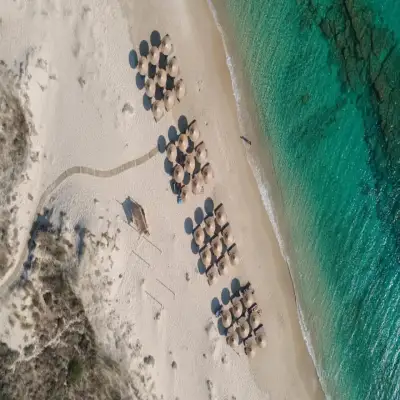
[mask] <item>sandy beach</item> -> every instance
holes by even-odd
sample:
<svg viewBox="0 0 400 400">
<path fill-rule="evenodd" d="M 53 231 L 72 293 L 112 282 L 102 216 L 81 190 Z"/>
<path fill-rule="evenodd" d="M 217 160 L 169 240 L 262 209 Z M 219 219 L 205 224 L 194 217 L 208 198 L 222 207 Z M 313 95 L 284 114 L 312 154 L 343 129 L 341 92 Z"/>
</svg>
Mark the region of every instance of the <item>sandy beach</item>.
<svg viewBox="0 0 400 400">
<path fill-rule="evenodd" d="M 19 247 L 15 256 L 16 266 L 2 279 L 1 288 L 9 287 L 21 267 L 18 263 L 35 215 L 45 207 L 53 209 L 53 215 L 65 212 L 65 230 L 74 243 L 74 228 L 78 225 L 91 232 L 91 241 L 87 238 L 87 249 L 79 265 L 79 277 L 76 286 L 100 347 L 128 370 L 142 398 L 172 399 L 320 399 L 324 396 L 300 329 L 292 282 L 248 162 L 238 123 L 234 96 L 222 40 L 206 1 L 154 0 L 144 2 L 137 0 L 70 2 L 36 0 L 31 2 L 5 0 L 0 28 L 0 49 L 4 62 L 18 73 L 22 62 L 23 77 L 36 134 L 32 138 L 32 150 L 39 152 L 39 161 L 28 168 L 30 179 L 19 184 Z M 187 90 L 187 96 L 157 123 L 143 104 L 144 90 L 138 88 L 137 70 L 130 65 L 133 50 L 138 54 L 141 40 L 149 41 L 153 30 L 171 36 Z M 201 195 L 191 196 L 185 204 L 178 204 L 170 188 L 169 177 L 165 170 L 165 154 L 156 150 L 164 137 L 166 142 L 183 115 L 188 121 L 197 120 L 216 176 Z M 218 332 L 218 321 L 212 312 L 212 299 L 220 299 L 224 288 L 230 289 L 233 278 L 253 285 L 267 335 L 267 348 L 259 350 L 250 362 L 240 346 L 235 353 Z M 231 267 L 229 274 L 210 287 L 198 267 L 199 256 L 192 249 L 190 228 L 196 227 L 207 199 L 212 199 L 213 205 L 224 204 L 242 259 L 239 267 Z M 151 236 L 144 237 L 127 224 L 121 204 L 128 195 L 144 207 Z M 17 326 L 7 326 L 7 306 L 2 306 L 0 339 L 16 350 L 25 344 Z M 108 176 L 101 176 L 93 170 L 109 171 L 146 155 L 146 159 Z M 143 367 L 143 357 L 154 357 L 154 362 Z M 87 167 L 94 173 L 74 167 Z M 25 199 L 29 191 L 34 200 Z M 62 175 L 72 168 L 73 174 Z"/>
</svg>

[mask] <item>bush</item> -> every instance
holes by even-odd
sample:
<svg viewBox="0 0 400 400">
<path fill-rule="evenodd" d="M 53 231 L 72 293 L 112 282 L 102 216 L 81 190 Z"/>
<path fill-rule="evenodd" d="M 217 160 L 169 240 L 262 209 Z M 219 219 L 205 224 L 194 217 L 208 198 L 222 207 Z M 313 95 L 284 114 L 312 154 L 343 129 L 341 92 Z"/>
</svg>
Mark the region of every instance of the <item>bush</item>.
<svg viewBox="0 0 400 400">
<path fill-rule="evenodd" d="M 74 383 L 78 382 L 81 378 L 84 370 L 83 362 L 75 358 L 69 361 L 68 368 L 68 380 L 70 383 Z"/>
</svg>

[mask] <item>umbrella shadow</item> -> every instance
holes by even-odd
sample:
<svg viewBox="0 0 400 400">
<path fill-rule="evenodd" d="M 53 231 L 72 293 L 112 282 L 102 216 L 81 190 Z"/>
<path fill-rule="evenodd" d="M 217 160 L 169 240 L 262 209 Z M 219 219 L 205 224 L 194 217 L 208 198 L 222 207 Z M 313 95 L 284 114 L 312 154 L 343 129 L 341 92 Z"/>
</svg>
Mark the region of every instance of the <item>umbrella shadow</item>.
<svg viewBox="0 0 400 400">
<path fill-rule="evenodd" d="M 204 218 L 204 213 L 201 207 L 197 207 L 194 213 L 194 220 L 197 225 L 199 225 L 203 222 Z"/>
<path fill-rule="evenodd" d="M 163 91 L 163 89 L 157 85 L 156 87 L 155 96 L 154 96 L 156 100 L 162 100 L 164 96 Z"/>
<path fill-rule="evenodd" d="M 192 218 L 188 217 L 187 217 L 184 222 L 184 227 L 186 234 L 191 235 L 193 234 L 193 229 L 194 229 L 193 225 L 193 221 Z"/>
<path fill-rule="evenodd" d="M 221 306 L 219 299 L 216 297 L 214 297 L 211 302 L 211 310 L 214 315 L 220 310 Z"/>
<path fill-rule="evenodd" d="M 222 322 L 222 318 L 219 318 L 218 321 L 218 331 L 221 336 L 226 336 L 227 334 L 227 329 L 223 326 Z"/>
<path fill-rule="evenodd" d="M 160 31 L 155 30 L 151 32 L 150 37 L 150 42 L 152 46 L 154 46 L 159 47 L 161 44 L 161 36 L 159 32 Z"/>
<path fill-rule="evenodd" d="M 198 254 L 199 252 L 199 247 L 196 243 L 194 239 L 192 239 L 191 242 L 191 249 L 193 254 Z"/>
<path fill-rule="evenodd" d="M 136 75 L 136 85 L 139 90 L 142 90 L 145 86 L 145 77 L 139 74 L 139 71 Z"/>
<path fill-rule="evenodd" d="M 234 278 L 231 282 L 231 290 L 233 295 L 239 294 L 241 288 L 241 284 L 238 278 Z"/>
<path fill-rule="evenodd" d="M 201 275 L 204 275 L 205 274 L 207 270 L 200 258 L 199 259 L 197 265 L 198 266 L 198 270 Z"/>
<path fill-rule="evenodd" d="M 157 68 L 155 65 L 149 64 L 148 70 L 148 74 L 149 78 L 154 79 L 155 79 Z"/>
<path fill-rule="evenodd" d="M 149 53 L 149 45 L 147 41 L 146 40 L 142 40 L 139 45 L 139 52 L 141 56 L 147 57 L 147 56 Z"/>
<path fill-rule="evenodd" d="M 181 115 L 178 120 L 178 128 L 181 133 L 187 132 L 186 131 L 188 127 L 188 121 L 186 117 L 187 116 Z"/>
<path fill-rule="evenodd" d="M 205 201 L 204 204 L 204 208 L 206 215 L 213 215 L 214 211 L 214 200 L 213 202 L 212 198 L 208 197 Z"/>
<path fill-rule="evenodd" d="M 175 86 L 175 78 L 174 78 L 169 75 L 167 77 L 166 88 L 169 90 L 173 90 Z"/>
<path fill-rule="evenodd" d="M 186 171 L 184 175 L 184 179 L 183 181 L 184 185 L 188 185 L 189 184 L 191 179 L 191 175 L 187 172 Z"/>
<path fill-rule="evenodd" d="M 129 64 L 133 70 L 134 69 L 137 67 L 138 63 L 138 56 L 136 51 L 132 49 L 129 53 L 128 60 L 129 58 Z"/>
<path fill-rule="evenodd" d="M 164 153 L 166 149 L 166 140 L 164 136 L 162 135 L 161 134 L 158 138 L 157 143 L 158 150 L 160 153 Z"/>
<path fill-rule="evenodd" d="M 149 111 L 151 108 L 152 107 L 151 100 L 145 93 L 143 96 L 143 105 L 146 111 Z"/>
<path fill-rule="evenodd" d="M 160 55 L 159 64 L 159 68 L 166 70 L 168 61 L 168 57 L 165 55 L 161 53 Z"/>
<path fill-rule="evenodd" d="M 169 158 L 165 158 L 164 163 L 164 170 L 168 175 L 172 176 L 173 172 L 173 164 L 167 159 Z"/>
<path fill-rule="evenodd" d="M 171 142 L 175 142 L 177 141 L 179 136 L 177 130 L 175 126 L 171 125 L 168 130 L 168 138 Z"/>
<path fill-rule="evenodd" d="M 231 294 L 229 289 L 228 288 L 224 288 L 221 293 L 221 298 L 222 302 L 224 305 L 228 305 L 230 302 L 231 298 Z"/>
</svg>

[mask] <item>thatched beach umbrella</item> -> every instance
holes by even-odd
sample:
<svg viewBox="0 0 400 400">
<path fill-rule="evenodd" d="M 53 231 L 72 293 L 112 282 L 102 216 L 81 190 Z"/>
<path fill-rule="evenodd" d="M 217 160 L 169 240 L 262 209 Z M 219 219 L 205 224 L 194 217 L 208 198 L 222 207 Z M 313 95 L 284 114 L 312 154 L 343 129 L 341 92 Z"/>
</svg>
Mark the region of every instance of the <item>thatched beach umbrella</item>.
<svg viewBox="0 0 400 400">
<path fill-rule="evenodd" d="M 175 90 L 178 101 L 181 101 L 186 94 L 186 87 L 182 78 L 175 83 Z"/>
<path fill-rule="evenodd" d="M 176 161 L 177 155 L 177 149 L 175 144 L 174 143 L 170 143 L 167 147 L 167 157 L 169 161 L 173 163 Z"/>
<path fill-rule="evenodd" d="M 236 299 L 231 303 L 233 303 L 232 308 L 232 313 L 235 318 L 239 318 L 243 313 L 243 306 L 240 300 L 241 299 Z"/>
<path fill-rule="evenodd" d="M 175 56 L 171 58 L 168 64 L 167 69 L 169 75 L 174 78 L 178 76 L 179 72 L 179 64 L 177 59 Z"/>
<path fill-rule="evenodd" d="M 188 129 L 188 135 L 189 137 L 194 143 L 198 141 L 200 137 L 200 132 L 197 121 L 195 119 L 190 125 Z"/>
<path fill-rule="evenodd" d="M 138 61 L 138 71 L 140 75 L 145 76 L 148 74 L 148 65 L 149 63 L 147 58 L 143 56 L 141 56 Z"/>
<path fill-rule="evenodd" d="M 227 344 L 233 348 L 237 347 L 239 343 L 239 337 L 236 331 L 232 330 L 227 336 Z"/>
<path fill-rule="evenodd" d="M 239 264 L 240 260 L 239 252 L 236 245 L 234 245 L 228 252 L 231 264 L 234 266 L 236 266 Z"/>
<path fill-rule="evenodd" d="M 183 133 L 179 135 L 178 142 L 178 148 L 184 153 L 186 153 L 187 149 L 189 144 L 187 135 Z"/>
<path fill-rule="evenodd" d="M 162 88 L 163 88 L 166 86 L 167 78 L 167 74 L 165 70 L 160 68 L 157 72 L 156 75 L 157 84 Z"/>
<path fill-rule="evenodd" d="M 216 268 L 214 267 L 207 272 L 207 277 L 209 285 L 212 285 L 216 283 L 218 279 L 218 272 Z"/>
<path fill-rule="evenodd" d="M 256 334 L 255 340 L 258 346 L 262 348 L 265 348 L 267 344 L 266 336 L 265 333 L 261 332 L 262 333 Z"/>
<path fill-rule="evenodd" d="M 207 246 L 200 254 L 201 260 L 204 266 L 207 267 L 211 264 L 212 260 L 212 255 L 210 250 Z"/>
<path fill-rule="evenodd" d="M 185 160 L 185 170 L 190 174 L 192 174 L 195 168 L 195 159 L 193 154 L 187 154 Z"/>
<path fill-rule="evenodd" d="M 239 334 L 242 339 L 243 339 L 247 338 L 250 332 L 250 327 L 247 321 L 248 320 L 243 319 L 240 323 L 238 329 Z"/>
<path fill-rule="evenodd" d="M 234 239 L 231 227 L 229 224 L 222 230 L 222 234 L 225 245 L 228 247 L 232 245 L 234 241 Z"/>
<path fill-rule="evenodd" d="M 215 217 L 217 224 L 221 227 L 225 225 L 227 221 L 227 216 L 223 205 L 221 205 L 215 212 Z"/>
<path fill-rule="evenodd" d="M 230 262 L 229 258 L 227 254 L 223 254 L 225 255 L 219 259 L 218 264 L 219 269 L 223 271 L 224 270 L 228 270 L 229 268 Z"/>
<path fill-rule="evenodd" d="M 223 249 L 222 243 L 219 237 L 217 236 L 212 240 L 211 245 L 213 254 L 218 258 L 221 254 Z"/>
<path fill-rule="evenodd" d="M 254 297 L 252 293 L 248 291 L 244 294 L 242 299 L 243 303 L 243 304 L 246 308 L 250 308 L 255 302 L 255 301 Z"/>
<path fill-rule="evenodd" d="M 228 275 L 229 269 L 228 264 L 224 263 L 219 263 L 218 266 L 218 270 L 220 275 L 224 275 L 224 276 Z"/>
<path fill-rule="evenodd" d="M 205 238 L 205 236 L 203 228 L 200 226 L 198 226 L 194 232 L 194 239 L 195 241 L 198 246 L 202 246 L 204 242 Z"/>
<path fill-rule="evenodd" d="M 210 164 L 207 164 L 201 171 L 205 182 L 208 183 L 211 181 L 214 176 L 214 173 L 212 168 Z"/>
<path fill-rule="evenodd" d="M 251 326 L 253 330 L 257 328 L 261 323 L 261 319 L 259 313 L 257 312 L 252 312 L 249 319 L 250 323 Z"/>
<path fill-rule="evenodd" d="M 209 216 L 204 220 L 205 226 L 205 230 L 208 236 L 212 237 L 215 231 L 215 221 L 213 216 Z"/>
<path fill-rule="evenodd" d="M 173 48 L 172 41 L 169 35 L 167 34 L 162 38 L 160 49 L 163 54 L 167 56 L 172 52 Z"/>
<path fill-rule="evenodd" d="M 232 316 L 230 310 L 224 310 L 222 313 L 221 318 L 222 324 L 224 328 L 228 328 L 231 326 L 232 322 Z"/>
<path fill-rule="evenodd" d="M 156 90 L 156 85 L 153 79 L 149 78 L 148 78 L 145 83 L 145 87 L 146 95 L 150 98 L 154 97 Z"/>
<path fill-rule="evenodd" d="M 203 182 L 200 174 L 197 174 L 192 180 L 192 192 L 197 195 L 201 193 L 203 189 Z"/>
<path fill-rule="evenodd" d="M 173 176 L 176 182 L 178 183 L 182 183 L 184 178 L 184 172 L 183 167 L 179 164 L 177 164 L 174 169 L 173 174 Z"/>
<path fill-rule="evenodd" d="M 153 115 L 155 119 L 157 122 L 163 117 L 165 110 L 163 102 L 156 100 L 152 105 L 152 109 Z"/>
<path fill-rule="evenodd" d="M 190 191 L 188 186 L 184 186 L 181 191 L 181 198 L 183 202 L 185 202 L 189 196 Z"/>
<path fill-rule="evenodd" d="M 150 49 L 149 56 L 149 60 L 151 64 L 157 66 L 159 62 L 160 56 L 160 52 L 158 48 L 159 47 L 154 46 Z"/>
<path fill-rule="evenodd" d="M 196 157 L 197 161 L 201 164 L 203 164 L 207 158 L 207 150 L 204 142 L 201 142 L 196 148 Z"/>
<path fill-rule="evenodd" d="M 166 110 L 169 111 L 172 109 L 175 103 L 175 95 L 173 91 L 169 90 L 167 90 L 164 95 L 164 102 Z"/>
<path fill-rule="evenodd" d="M 250 342 L 246 344 L 245 348 L 245 352 L 248 357 L 253 359 L 256 353 L 256 346 L 254 342 L 255 341 L 250 341 Z"/>
</svg>

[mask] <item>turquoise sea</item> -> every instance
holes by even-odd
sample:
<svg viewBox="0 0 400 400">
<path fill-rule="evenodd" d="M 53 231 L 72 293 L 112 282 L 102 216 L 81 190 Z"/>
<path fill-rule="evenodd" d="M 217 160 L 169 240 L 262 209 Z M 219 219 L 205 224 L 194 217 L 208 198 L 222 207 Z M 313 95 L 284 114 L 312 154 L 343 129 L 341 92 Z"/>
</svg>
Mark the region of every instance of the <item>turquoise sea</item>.
<svg viewBox="0 0 400 400">
<path fill-rule="evenodd" d="M 363 400 L 400 399 L 400 0 L 214 0 L 222 27 L 230 36 L 228 51 L 235 50 L 237 56 L 232 56 L 233 69 L 242 67 L 242 85 L 248 85 L 255 104 L 254 115 L 260 128 L 261 141 L 269 151 L 264 155 L 271 158 L 281 195 L 279 207 L 284 210 L 284 221 L 290 234 L 288 253 L 292 274 L 318 373 L 327 397 L 334 399 Z"/>
</svg>

